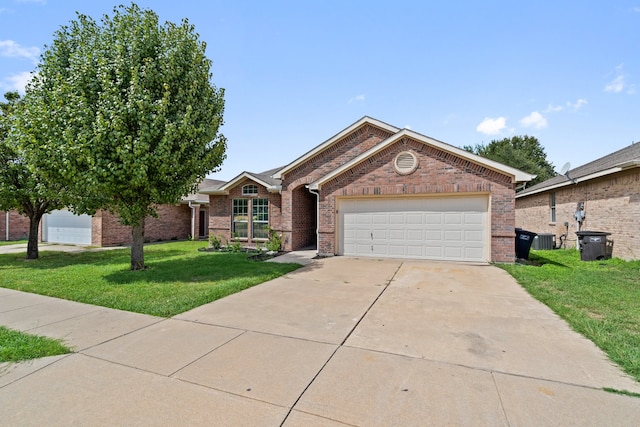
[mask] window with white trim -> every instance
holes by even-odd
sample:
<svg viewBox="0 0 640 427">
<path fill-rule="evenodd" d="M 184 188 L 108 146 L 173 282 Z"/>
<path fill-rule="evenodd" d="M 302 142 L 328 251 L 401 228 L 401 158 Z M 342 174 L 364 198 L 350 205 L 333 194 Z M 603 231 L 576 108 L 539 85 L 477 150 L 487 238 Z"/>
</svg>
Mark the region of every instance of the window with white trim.
<svg viewBox="0 0 640 427">
<path fill-rule="evenodd" d="M 252 202 L 252 238 L 257 239 L 268 239 L 268 221 L 269 217 L 268 208 L 268 199 L 253 199 Z"/>
<path fill-rule="evenodd" d="M 236 238 L 248 238 L 248 199 L 233 199 L 232 212 L 232 236 Z"/>
<path fill-rule="evenodd" d="M 551 218 L 551 222 L 554 223 L 556 222 L 556 193 L 552 192 L 549 199 Z"/>
<path fill-rule="evenodd" d="M 253 184 L 249 184 L 242 187 L 242 194 L 245 195 L 257 195 L 258 193 L 258 186 Z"/>
</svg>

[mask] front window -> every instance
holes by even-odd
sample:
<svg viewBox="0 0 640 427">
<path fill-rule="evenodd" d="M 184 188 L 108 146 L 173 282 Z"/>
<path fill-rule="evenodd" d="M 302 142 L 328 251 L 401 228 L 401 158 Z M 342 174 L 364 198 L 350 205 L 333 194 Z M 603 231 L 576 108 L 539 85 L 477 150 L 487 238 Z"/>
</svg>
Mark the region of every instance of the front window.
<svg viewBox="0 0 640 427">
<path fill-rule="evenodd" d="M 256 239 L 268 239 L 268 230 L 267 232 L 269 216 L 268 211 L 268 199 L 254 199 L 252 202 L 252 231 L 252 237 Z"/>
<path fill-rule="evenodd" d="M 242 187 L 242 194 L 245 195 L 257 195 L 258 193 L 258 189 L 257 185 L 249 184 L 251 185 L 246 185 Z"/>
<path fill-rule="evenodd" d="M 551 222 L 554 223 L 556 222 L 556 196 L 555 192 L 551 193 L 550 194 L 550 206 L 551 218 Z"/>
<path fill-rule="evenodd" d="M 233 202 L 232 225 L 232 235 L 236 238 L 248 238 L 248 199 L 234 199 Z"/>
</svg>

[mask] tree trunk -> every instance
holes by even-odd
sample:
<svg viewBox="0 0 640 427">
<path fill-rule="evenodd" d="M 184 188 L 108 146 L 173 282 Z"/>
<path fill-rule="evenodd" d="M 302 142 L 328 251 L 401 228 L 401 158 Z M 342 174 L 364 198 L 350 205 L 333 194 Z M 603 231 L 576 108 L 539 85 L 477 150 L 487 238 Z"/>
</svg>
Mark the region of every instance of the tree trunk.
<svg viewBox="0 0 640 427">
<path fill-rule="evenodd" d="M 26 259 L 38 259 L 39 257 L 38 236 L 39 224 L 43 214 L 36 214 L 29 215 L 29 231 L 27 251 Z"/>
<path fill-rule="evenodd" d="M 131 270 L 141 270 L 145 269 L 144 256 L 144 218 L 137 225 L 132 226 L 132 236 L 131 259 Z"/>
</svg>

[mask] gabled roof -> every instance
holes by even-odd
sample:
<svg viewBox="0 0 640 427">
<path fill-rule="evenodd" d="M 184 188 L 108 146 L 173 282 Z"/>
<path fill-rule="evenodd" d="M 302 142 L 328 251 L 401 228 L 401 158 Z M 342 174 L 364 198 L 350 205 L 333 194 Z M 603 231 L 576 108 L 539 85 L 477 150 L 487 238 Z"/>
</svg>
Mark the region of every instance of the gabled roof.
<svg viewBox="0 0 640 427">
<path fill-rule="evenodd" d="M 343 138 L 363 126 L 370 125 L 394 133 L 398 132 L 400 129 L 388 124 L 367 116 L 365 116 L 314 148 L 287 165 L 277 171 L 273 176 L 275 179 L 282 179 L 285 174 L 314 156 L 324 151 Z"/>
<path fill-rule="evenodd" d="M 205 178 L 199 185 L 197 193 L 194 193 L 182 198 L 182 203 L 189 202 L 201 204 L 205 204 L 209 203 L 209 198 L 208 194 L 205 194 L 204 191 L 214 189 L 220 186 L 225 183 L 224 181 Z"/>
<path fill-rule="evenodd" d="M 564 175 L 558 175 L 545 181 L 524 190 L 516 194 L 516 198 L 523 197 L 561 187 L 575 184 L 635 167 L 640 167 L 640 143 L 637 142 L 629 146 L 579 167 L 570 170 Z"/>
<path fill-rule="evenodd" d="M 348 162 L 312 183 L 308 187 L 313 190 L 318 190 L 325 183 L 338 176 L 405 137 L 408 137 L 412 139 L 465 159 L 473 163 L 478 164 L 487 168 L 512 177 L 513 182 L 523 182 L 533 180 L 535 176 L 492 160 L 481 157 L 472 153 L 418 133 L 408 129 L 403 129 L 390 137 Z"/>
<path fill-rule="evenodd" d="M 273 178 L 274 173 L 278 171 L 281 168 L 275 168 L 260 173 L 246 172 L 248 171 L 243 172 L 228 182 L 224 182 L 217 187 L 208 189 L 201 191 L 205 194 L 228 194 L 229 190 L 237 185 L 246 178 L 251 180 L 261 185 L 271 192 L 279 192 L 281 180 Z"/>
</svg>

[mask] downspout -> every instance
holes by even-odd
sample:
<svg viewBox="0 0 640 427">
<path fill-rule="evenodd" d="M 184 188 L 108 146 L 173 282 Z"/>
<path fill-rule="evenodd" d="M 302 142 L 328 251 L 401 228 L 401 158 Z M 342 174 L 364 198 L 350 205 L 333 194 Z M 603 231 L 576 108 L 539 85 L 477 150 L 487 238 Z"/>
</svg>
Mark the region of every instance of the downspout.
<svg viewBox="0 0 640 427">
<path fill-rule="evenodd" d="M 192 240 L 196 240 L 195 231 L 195 220 L 196 222 L 195 213 L 195 208 L 200 206 L 198 205 L 200 204 L 194 205 L 192 205 L 192 201 L 188 201 L 188 205 L 191 209 L 191 234 Z"/>
<path fill-rule="evenodd" d="M 316 215 L 316 255 L 320 256 L 319 247 L 319 233 L 320 211 L 320 198 L 319 191 L 310 189 L 307 187 L 311 193 L 316 195 L 317 202 Z"/>
</svg>

